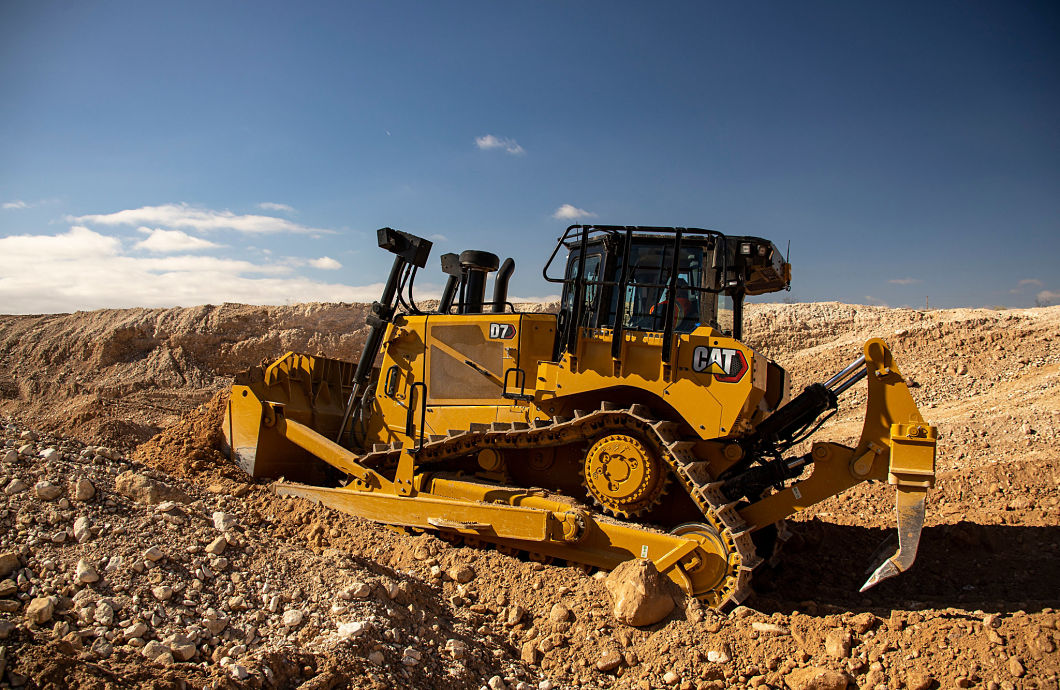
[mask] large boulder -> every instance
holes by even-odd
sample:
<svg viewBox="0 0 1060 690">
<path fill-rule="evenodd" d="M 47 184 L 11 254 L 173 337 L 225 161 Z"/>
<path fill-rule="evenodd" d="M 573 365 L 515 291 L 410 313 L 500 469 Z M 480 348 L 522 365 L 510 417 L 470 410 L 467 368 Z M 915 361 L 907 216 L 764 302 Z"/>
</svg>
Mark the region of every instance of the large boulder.
<svg viewBox="0 0 1060 690">
<path fill-rule="evenodd" d="M 618 621 L 633 626 L 645 626 L 659 622 L 670 614 L 675 607 L 670 581 L 660 574 L 652 561 L 645 559 L 637 559 L 624 562 L 614 569 L 607 578 L 605 584 L 614 604 L 613 614 Z"/>
</svg>

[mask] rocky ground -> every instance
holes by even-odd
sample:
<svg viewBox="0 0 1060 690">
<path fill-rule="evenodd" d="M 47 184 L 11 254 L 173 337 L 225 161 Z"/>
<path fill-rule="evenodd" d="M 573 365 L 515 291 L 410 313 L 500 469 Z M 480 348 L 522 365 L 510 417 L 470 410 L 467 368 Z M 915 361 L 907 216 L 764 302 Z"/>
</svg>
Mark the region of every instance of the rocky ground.
<svg viewBox="0 0 1060 690">
<path fill-rule="evenodd" d="M 867 337 L 883 336 L 892 346 L 925 416 L 940 427 L 939 477 L 915 568 L 865 595 L 857 592 L 875 547 L 893 528 L 893 493 L 884 485 L 863 485 L 798 516 L 780 567 L 760 574 L 757 594 L 726 617 L 684 600 L 659 624 L 633 628 L 615 620 L 604 573 L 533 563 L 490 551 L 450 545 L 429 535 L 405 534 L 270 492 L 268 485 L 248 481 L 216 449 L 223 390 L 234 372 L 292 349 L 352 358 L 362 342 L 362 305 L 315 305 L 111 311 L 0 319 L 0 410 L 4 415 L 0 453 L 0 685 L 28 687 L 490 687 L 1055 688 L 1060 667 L 1060 518 L 1060 307 L 1017 311 L 951 310 L 927 312 L 834 304 L 758 306 L 751 312 L 747 340 L 790 370 L 795 391 L 840 369 Z M 865 394 L 853 391 L 817 437 L 854 441 Z"/>
</svg>

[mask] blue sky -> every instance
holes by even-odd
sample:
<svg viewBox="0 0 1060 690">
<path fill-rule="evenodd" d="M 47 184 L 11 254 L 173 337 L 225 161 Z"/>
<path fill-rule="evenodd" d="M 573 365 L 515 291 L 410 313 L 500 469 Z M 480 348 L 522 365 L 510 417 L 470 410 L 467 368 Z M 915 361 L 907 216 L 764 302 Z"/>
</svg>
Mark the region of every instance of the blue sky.
<svg viewBox="0 0 1060 690">
<path fill-rule="evenodd" d="M 539 275 L 556 237 L 570 221 L 705 227 L 792 243 L 793 285 L 791 299 L 920 306 L 1026 306 L 1060 299 L 1060 9 L 1047 2 L 825 3 L 512 3 L 32 2 L 8 0 L 0 12 L 0 312 L 42 312 L 117 306 L 374 299 L 390 262 L 374 244 L 374 229 L 387 225 L 437 239 L 429 270 L 418 282 L 425 295 L 442 284 L 437 255 L 476 247 L 517 258 L 513 295 L 537 298 L 555 292 Z"/>
</svg>

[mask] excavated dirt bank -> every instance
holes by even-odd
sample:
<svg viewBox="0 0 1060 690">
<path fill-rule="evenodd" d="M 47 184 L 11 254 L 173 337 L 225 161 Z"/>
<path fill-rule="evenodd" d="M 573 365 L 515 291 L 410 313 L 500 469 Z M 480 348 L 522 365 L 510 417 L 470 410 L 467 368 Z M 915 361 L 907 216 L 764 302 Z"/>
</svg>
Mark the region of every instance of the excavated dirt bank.
<svg viewBox="0 0 1060 690">
<path fill-rule="evenodd" d="M 279 687 L 833 687 L 1057 687 L 1060 589 L 1060 307 L 1017 311 L 951 310 L 928 312 L 821 303 L 754 307 L 746 340 L 790 370 L 794 392 L 839 370 L 874 335 L 889 341 L 927 419 L 940 427 L 939 472 L 917 563 L 910 572 L 862 595 L 857 592 L 874 549 L 893 528 L 893 493 L 886 485 L 863 485 L 797 516 L 780 566 L 759 578 L 757 594 L 726 618 L 687 602 L 661 623 L 642 630 L 615 622 L 602 581 L 577 569 L 531 563 L 490 551 L 451 546 L 429 535 L 411 536 L 296 500 L 278 498 L 231 467 L 216 447 L 225 386 L 234 372 L 292 349 L 353 359 L 363 341 L 363 304 L 107 311 L 34 317 L 0 317 L 0 411 L 7 415 L 0 469 L 0 555 L 14 553 L 13 592 L 0 597 L 0 681 L 34 686 Z M 865 394 L 853 391 L 816 438 L 855 441 Z M 55 610 L 47 622 L 25 623 L 34 599 L 55 596 Z M 159 484 L 164 497 L 129 489 L 134 475 Z M 85 583 L 76 570 L 79 560 L 98 571 L 99 579 Z M 814 686 L 805 677 L 813 667 L 835 672 Z M 95 493 L 85 500 L 75 480 L 89 480 Z M 169 649 L 149 664 L 144 650 Z M 616 659 L 616 667 L 601 673 L 596 662 Z M 232 524 L 220 530 L 217 512 L 230 516 Z M 156 561 L 144 555 L 154 545 L 163 555 Z"/>
</svg>

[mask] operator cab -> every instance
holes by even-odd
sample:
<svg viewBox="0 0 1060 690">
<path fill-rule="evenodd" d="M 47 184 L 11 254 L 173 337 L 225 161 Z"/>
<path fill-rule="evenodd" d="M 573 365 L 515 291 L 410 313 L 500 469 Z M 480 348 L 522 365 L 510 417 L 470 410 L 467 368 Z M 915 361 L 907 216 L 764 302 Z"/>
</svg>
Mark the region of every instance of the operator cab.
<svg viewBox="0 0 1060 690">
<path fill-rule="evenodd" d="M 580 327 L 614 329 L 617 336 L 623 330 L 659 332 L 666 334 L 689 333 L 702 325 L 738 339 L 742 336 L 742 308 L 745 295 L 757 295 L 789 288 L 790 267 L 774 243 L 757 237 L 727 236 L 712 230 L 679 228 L 571 225 L 560 239 L 543 273 L 546 280 L 563 284 L 560 315 L 561 330 L 569 332 Z M 548 270 L 561 247 L 569 250 L 563 278 L 549 277 Z"/>
</svg>

